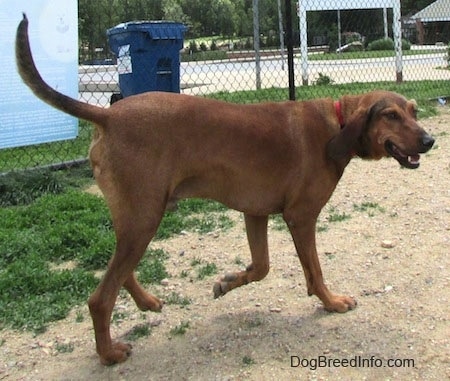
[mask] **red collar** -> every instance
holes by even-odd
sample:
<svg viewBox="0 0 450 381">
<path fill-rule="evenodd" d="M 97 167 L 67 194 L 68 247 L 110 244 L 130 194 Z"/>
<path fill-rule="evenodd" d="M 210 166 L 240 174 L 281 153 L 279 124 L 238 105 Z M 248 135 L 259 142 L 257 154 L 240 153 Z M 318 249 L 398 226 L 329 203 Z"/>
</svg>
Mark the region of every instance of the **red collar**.
<svg viewBox="0 0 450 381">
<path fill-rule="evenodd" d="M 338 119 L 341 129 L 343 129 L 345 125 L 345 123 L 344 118 L 342 114 L 341 105 L 340 101 L 335 101 L 334 103 L 336 115 Z M 354 151 L 351 152 L 351 157 L 356 157 L 357 155 L 358 154 Z"/>
<path fill-rule="evenodd" d="M 343 128 L 345 124 L 341 109 L 341 105 L 340 101 L 336 101 L 334 102 L 335 110 L 336 114 L 341 128 Z"/>
</svg>

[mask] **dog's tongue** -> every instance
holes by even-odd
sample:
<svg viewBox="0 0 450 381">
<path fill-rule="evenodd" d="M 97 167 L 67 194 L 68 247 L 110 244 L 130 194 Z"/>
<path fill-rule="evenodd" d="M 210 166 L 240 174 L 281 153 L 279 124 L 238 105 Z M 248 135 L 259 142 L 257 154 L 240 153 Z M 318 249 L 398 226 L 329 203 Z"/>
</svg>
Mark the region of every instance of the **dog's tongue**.
<svg viewBox="0 0 450 381">
<path fill-rule="evenodd" d="M 419 154 L 413 155 L 407 155 L 402 152 L 395 144 L 393 148 L 396 153 L 397 154 L 403 158 L 407 158 L 408 162 L 413 165 L 415 165 L 419 164 L 420 160 L 420 156 Z"/>
<path fill-rule="evenodd" d="M 408 161 L 409 163 L 414 165 L 419 164 L 420 160 L 420 155 L 417 154 L 417 155 L 408 156 Z"/>
</svg>

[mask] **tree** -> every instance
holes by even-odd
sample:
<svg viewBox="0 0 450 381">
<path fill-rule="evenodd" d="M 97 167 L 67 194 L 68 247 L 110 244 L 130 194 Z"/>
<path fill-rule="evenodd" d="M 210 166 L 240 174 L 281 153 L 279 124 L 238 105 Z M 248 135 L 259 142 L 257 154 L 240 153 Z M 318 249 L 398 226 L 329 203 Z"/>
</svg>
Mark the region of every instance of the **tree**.
<svg viewBox="0 0 450 381">
<path fill-rule="evenodd" d="M 209 14 L 212 20 L 211 20 L 215 25 L 217 30 L 221 35 L 226 36 L 232 36 L 235 34 L 238 23 L 237 16 L 235 8 L 235 4 L 230 0 L 217 0 L 212 2 L 212 7 L 210 10 Z"/>
<path fill-rule="evenodd" d="M 166 20 L 180 22 L 187 25 L 191 24 L 191 21 L 188 15 L 185 14 L 179 1 L 169 0 L 163 0 L 162 5 L 162 10 L 164 15 L 164 19 Z"/>
<path fill-rule="evenodd" d="M 138 20 L 168 20 L 182 22 L 188 26 L 188 35 L 193 38 L 203 36 L 210 36 L 215 35 L 227 37 L 232 36 L 247 37 L 253 35 L 253 23 L 252 0 L 96 0 L 79 0 L 79 19 L 80 59 L 95 58 L 96 51 L 103 49 L 103 58 L 109 50 L 106 35 L 106 30 L 122 22 Z M 342 30 L 359 32 L 368 37 L 378 37 L 382 31 L 382 13 L 377 10 L 366 10 L 362 11 L 341 11 Z M 277 2 L 273 0 L 259 0 L 260 32 L 266 36 L 278 36 L 278 19 Z M 326 35 L 337 23 L 336 11 L 326 11 L 322 12 L 308 12 L 308 32 L 310 40 L 315 36 Z M 403 15 L 414 13 L 435 1 L 433 0 L 402 0 L 401 4 Z M 295 16 L 296 1 L 292 1 L 294 20 L 293 18 L 294 36 L 298 29 L 298 22 Z"/>
</svg>

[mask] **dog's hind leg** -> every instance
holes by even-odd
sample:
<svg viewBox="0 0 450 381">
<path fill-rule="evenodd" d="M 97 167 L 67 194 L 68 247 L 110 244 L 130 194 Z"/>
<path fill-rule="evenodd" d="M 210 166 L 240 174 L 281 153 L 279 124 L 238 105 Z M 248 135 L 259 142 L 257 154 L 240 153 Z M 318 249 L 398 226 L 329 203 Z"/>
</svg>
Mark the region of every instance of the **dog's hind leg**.
<svg viewBox="0 0 450 381">
<path fill-rule="evenodd" d="M 127 279 L 123 285 L 123 287 L 127 290 L 134 300 L 138 308 L 142 311 L 149 311 L 160 312 L 163 306 L 163 302 L 153 295 L 147 292 L 138 281 L 136 277 L 134 270 Z"/>
<path fill-rule="evenodd" d="M 153 295 L 149 293 L 140 285 L 135 276 L 134 271 L 128 278 L 125 282 L 123 286 L 130 294 L 134 300 L 139 309 L 143 311 L 152 311 L 157 312 L 161 311 L 163 306 L 163 302 Z"/>
<path fill-rule="evenodd" d="M 219 297 L 225 294 L 229 291 L 237 287 L 256 281 L 263 279 L 269 271 L 269 259 L 267 235 L 268 216 L 252 216 L 245 214 L 246 231 L 252 258 L 252 263 L 243 271 L 235 273 L 230 273 L 225 275 L 218 281 L 214 285 L 213 289 L 215 298 Z"/>
<path fill-rule="evenodd" d="M 156 212 L 154 208 L 152 213 L 146 209 L 129 206 L 125 211 L 124 207 L 128 201 L 119 204 L 119 210 L 111 209 L 117 242 L 115 253 L 101 282 L 89 300 L 89 307 L 94 327 L 97 351 L 103 364 L 109 365 L 126 360 L 131 351 L 131 346 L 120 342 L 113 343 L 110 334 L 110 321 L 113 308 L 121 286 L 126 286 L 135 298 L 139 301 L 140 307 L 156 306 L 159 302 L 153 301 L 149 302 L 147 298 L 142 298 L 145 293 L 135 280 L 133 272 L 143 255 L 151 239 L 155 234 L 163 213 L 163 208 Z M 137 203 L 133 205 L 143 205 L 143 203 Z"/>
</svg>

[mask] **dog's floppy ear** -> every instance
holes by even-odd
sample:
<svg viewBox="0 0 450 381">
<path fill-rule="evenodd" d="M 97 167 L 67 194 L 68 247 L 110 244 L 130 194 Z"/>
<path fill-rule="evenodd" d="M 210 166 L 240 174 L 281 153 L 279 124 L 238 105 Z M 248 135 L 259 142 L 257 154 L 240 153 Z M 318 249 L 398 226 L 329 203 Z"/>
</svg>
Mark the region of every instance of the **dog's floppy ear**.
<svg viewBox="0 0 450 381">
<path fill-rule="evenodd" d="M 327 145 L 327 156 L 334 160 L 338 160 L 348 156 L 353 151 L 362 132 L 364 127 L 366 126 L 369 121 L 370 115 L 366 107 L 359 107 L 346 122 L 344 126 L 339 133 L 330 140 Z"/>
<path fill-rule="evenodd" d="M 340 160 L 352 154 L 364 154 L 364 147 L 361 147 L 360 138 L 364 133 L 364 132 L 377 114 L 387 106 L 386 102 L 383 98 L 374 103 L 369 107 L 362 105 L 357 108 L 348 119 L 339 133 L 330 140 L 327 145 L 327 153 L 328 157 L 334 160 Z"/>
</svg>

